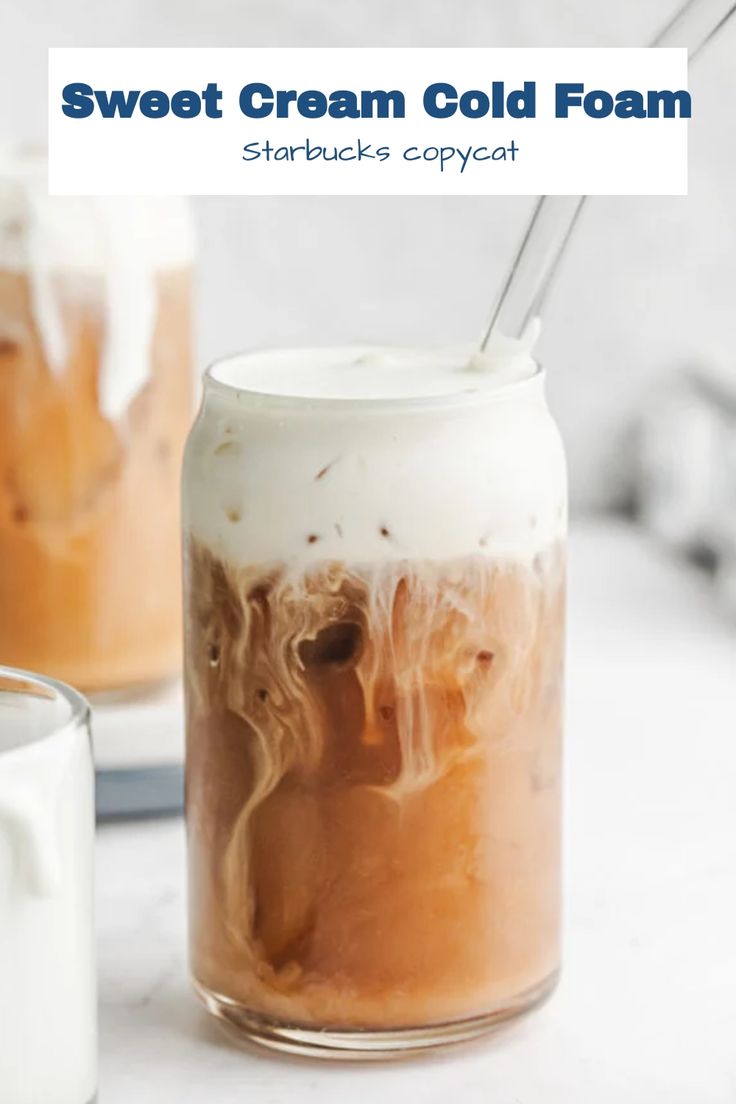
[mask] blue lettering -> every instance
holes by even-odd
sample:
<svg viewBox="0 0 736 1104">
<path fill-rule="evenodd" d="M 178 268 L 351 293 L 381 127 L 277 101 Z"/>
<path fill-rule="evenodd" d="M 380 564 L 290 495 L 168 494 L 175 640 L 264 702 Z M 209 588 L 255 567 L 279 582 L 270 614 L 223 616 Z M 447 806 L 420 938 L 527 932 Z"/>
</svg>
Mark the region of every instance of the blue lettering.
<svg viewBox="0 0 736 1104">
<path fill-rule="evenodd" d="M 300 115 L 304 117 L 323 117 L 327 112 L 327 99 L 323 92 L 315 90 L 307 90 L 299 95 L 297 99 L 297 109 Z"/>
<path fill-rule="evenodd" d="M 405 98 L 402 92 L 397 90 L 387 91 L 379 90 L 373 91 L 364 89 L 361 93 L 361 101 L 360 116 L 370 118 L 386 118 L 390 117 L 399 118 L 405 118 Z"/>
<path fill-rule="evenodd" d="M 536 117 L 536 82 L 524 82 L 522 89 L 509 92 L 506 105 L 509 117 L 517 119 Z M 498 117 L 494 111 L 494 117 Z"/>
<path fill-rule="evenodd" d="M 468 118 L 477 118 L 486 116 L 490 108 L 490 101 L 488 95 L 480 91 L 472 90 L 462 94 L 459 101 L 460 110 L 462 115 Z"/>
<path fill-rule="evenodd" d="M 623 90 L 617 95 L 616 100 L 615 114 L 619 118 L 646 118 L 646 113 L 643 102 L 643 98 L 640 92 L 635 90 Z"/>
<path fill-rule="evenodd" d="M 195 117 L 200 114 L 201 108 L 201 101 L 199 96 L 195 92 L 188 90 L 182 90 L 177 92 L 172 96 L 171 103 L 171 109 L 173 114 L 180 118 Z"/>
<path fill-rule="evenodd" d="M 94 95 L 103 118 L 114 118 L 117 113 L 122 118 L 131 118 L 140 96 L 140 90 L 133 90 L 127 93 L 121 90 L 114 90 L 109 94 L 103 90 L 95 90 Z"/>
<path fill-rule="evenodd" d="M 583 105 L 586 115 L 592 118 L 601 118 L 608 117 L 613 112 L 614 104 L 613 98 L 607 91 L 601 90 L 596 90 L 586 94 Z"/>
<path fill-rule="evenodd" d="M 690 93 L 684 90 L 672 91 L 664 90 L 660 91 L 650 90 L 647 94 L 647 111 L 648 117 L 659 118 L 661 105 L 663 118 L 673 118 L 677 117 L 691 119 L 692 105 Z"/>
<path fill-rule="evenodd" d="M 360 118 L 360 111 L 358 110 L 355 93 L 348 90 L 336 90 L 330 97 L 329 115 L 333 118 L 348 118 L 355 119 Z"/>
<path fill-rule="evenodd" d="M 64 87 L 62 94 L 62 112 L 69 118 L 86 118 L 94 112 L 93 92 L 91 86 L 83 83 L 72 83 Z"/>
<path fill-rule="evenodd" d="M 155 118 L 167 116 L 169 112 L 169 99 L 167 95 L 159 90 L 150 90 L 143 93 L 140 97 L 139 107 L 142 114 L 149 118 Z"/>
<path fill-rule="evenodd" d="M 170 112 L 179 118 L 193 118 L 200 115 L 204 101 L 206 115 L 211 118 L 219 118 L 223 116 L 219 104 L 222 94 L 215 83 L 208 84 L 201 94 L 189 89 L 178 90 L 171 96 L 159 89 L 152 89 L 142 92 L 138 90 L 93 90 L 91 86 L 83 83 L 74 83 L 66 86 L 62 93 L 62 112 L 70 118 L 86 118 L 94 113 L 96 105 L 102 118 L 131 118 L 137 108 L 144 117 L 155 119 L 166 117 Z"/>
<path fill-rule="evenodd" d="M 261 83 L 252 83 L 243 87 L 240 93 L 239 102 L 241 112 L 249 118 L 263 118 L 269 116 L 273 110 L 273 91 L 268 85 Z"/>
<path fill-rule="evenodd" d="M 219 105 L 222 97 L 222 93 L 219 89 L 216 83 L 209 83 L 202 92 L 202 98 L 205 104 L 205 110 L 207 118 L 222 118 L 222 111 Z"/>
<path fill-rule="evenodd" d="M 624 89 L 613 95 L 606 90 L 598 89 L 585 93 L 584 84 L 556 84 L 555 89 L 555 118 L 569 118 L 571 108 L 582 108 L 585 115 L 593 119 L 606 118 L 613 114 L 619 118 L 691 118 L 692 106 L 690 94 L 684 90 L 648 90 L 644 92 L 632 89 Z"/>
<path fill-rule="evenodd" d="M 555 118 L 569 118 L 569 107 L 576 107 L 581 105 L 584 86 L 582 83 L 569 84 L 561 84 L 557 83 L 555 87 Z"/>
<path fill-rule="evenodd" d="M 433 118 L 448 118 L 454 115 L 457 109 L 457 90 L 450 84 L 440 82 L 430 85 L 425 91 L 423 98 L 423 106 L 426 113 Z"/>
</svg>

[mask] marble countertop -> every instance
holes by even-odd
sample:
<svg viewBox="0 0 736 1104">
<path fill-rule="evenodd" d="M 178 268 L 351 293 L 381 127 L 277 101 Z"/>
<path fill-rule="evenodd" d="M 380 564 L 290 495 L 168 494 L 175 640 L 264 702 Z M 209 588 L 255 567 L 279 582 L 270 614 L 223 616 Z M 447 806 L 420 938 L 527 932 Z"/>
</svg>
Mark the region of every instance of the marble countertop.
<svg viewBox="0 0 736 1104">
<path fill-rule="evenodd" d="M 102 826 L 98 843 L 98 926 L 100 935 L 101 1101 L 105 1104 L 265 1104 L 394 1101 L 533 1104 L 731 1104 L 736 1100 L 736 677 L 736 627 L 720 615 L 704 577 L 672 562 L 626 525 L 598 524 L 580 528 L 572 542 L 566 791 L 566 930 L 563 981 L 552 1001 L 539 1013 L 485 1041 L 439 1055 L 379 1065 L 328 1065 L 240 1050 L 205 1016 L 188 987 L 185 944 L 185 861 L 183 828 L 179 819 Z"/>
</svg>

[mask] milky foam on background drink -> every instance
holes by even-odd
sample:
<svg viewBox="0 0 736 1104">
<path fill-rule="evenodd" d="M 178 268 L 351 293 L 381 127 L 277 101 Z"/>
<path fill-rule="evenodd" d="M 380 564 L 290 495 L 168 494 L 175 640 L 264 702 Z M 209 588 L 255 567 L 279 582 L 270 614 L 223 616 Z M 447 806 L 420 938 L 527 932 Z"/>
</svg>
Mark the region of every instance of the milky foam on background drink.
<svg viewBox="0 0 736 1104">
<path fill-rule="evenodd" d="M 542 377 L 526 349 L 508 341 L 481 357 L 464 348 L 408 349 L 357 346 L 344 348 L 275 350 L 233 357 L 209 372 L 203 407 L 188 445 L 184 469 L 192 521 L 185 516 L 185 529 L 230 563 L 286 563 L 297 568 L 331 560 L 364 565 L 408 559 L 446 560 L 474 555 L 528 561 L 563 536 L 566 513 L 563 447 L 545 406 Z"/>
<path fill-rule="evenodd" d="M 50 370 L 58 374 L 65 370 L 71 343 L 64 321 L 64 299 L 102 294 L 106 338 L 100 369 L 99 398 L 101 411 L 113 421 L 121 416 L 150 373 L 150 344 L 157 317 L 156 274 L 189 266 L 195 253 L 191 215 L 186 201 L 179 197 L 56 197 L 48 195 L 45 159 L 38 154 L 13 147 L 0 147 L 0 270 L 24 274 L 28 279 L 34 319 Z"/>
</svg>

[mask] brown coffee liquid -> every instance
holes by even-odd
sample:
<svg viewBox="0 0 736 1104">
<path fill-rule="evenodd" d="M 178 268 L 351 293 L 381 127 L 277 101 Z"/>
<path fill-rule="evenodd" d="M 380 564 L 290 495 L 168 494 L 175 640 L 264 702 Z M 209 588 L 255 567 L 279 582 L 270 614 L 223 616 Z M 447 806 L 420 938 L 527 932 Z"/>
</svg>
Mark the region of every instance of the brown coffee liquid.
<svg viewBox="0 0 736 1104">
<path fill-rule="evenodd" d="M 304 573 L 228 566 L 195 542 L 189 545 L 186 668 L 188 704 L 187 801 L 190 847 L 191 935 L 194 976 L 202 986 L 258 1014 L 302 1025 L 383 1029 L 439 1023 L 491 1013 L 550 977 L 559 965 L 561 671 L 564 596 L 561 552 L 553 550 L 530 567 L 472 558 L 445 564 L 403 562 L 354 572 L 344 564 L 327 564 Z"/>
<path fill-rule="evenodd" d="M 191 276 L 187 269 L 158 275 L 158 316 L 151 344 L 151 378 L 115 426 L 100 413 L 97 389 L 105 338 L 105 318 L 98 287 L 72 287 L 66 276 L 57 289 L 70 350 L 66 366 L 56 374 L 48 366 L 34 321 L 29 284 L 25 274 L 0 272 L 0 662 L 44 672 L 88 690 L 109 689 L 158 680 L 177 670 L 180 650 L 179 511 L 179 468 L 192 405 Z"/>
</svg>

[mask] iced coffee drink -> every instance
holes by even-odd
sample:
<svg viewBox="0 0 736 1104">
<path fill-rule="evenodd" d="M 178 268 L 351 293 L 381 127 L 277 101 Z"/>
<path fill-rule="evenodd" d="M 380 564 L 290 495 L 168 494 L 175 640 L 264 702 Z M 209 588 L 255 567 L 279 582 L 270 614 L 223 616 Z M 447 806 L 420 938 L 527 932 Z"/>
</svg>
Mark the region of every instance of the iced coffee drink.
<svg viewBox="0 0 736 1104">
<path fill-rule="evenodd" d="M 87 690 L 116 689 L 159 680 L 178 669 L 180 646 L 180 614 L 178 488 L 180 462 L 192 404 L 191 315 L 192 236 L 189 213 L 182 199 L 49 198 L 43 164 L 33 157 L 0 154 L 0 662 L 43 671 Z"/>
<path fill-rule="evenodd" d="M 207 374 L 203 404 L 186 449 L 184 481 L 187 778 L 192 966 L 196 987 L 211 1010 L 249 1037 L 272 1046 L 315 1053 L 374 1054 L 468 1038 L 538 1003 L 554 986 L 559 960 L 560 872 L 560 758 L 564 596 L 565 468 L 559 436 L 545 405 L 542 376 L 524 351 L 511 347 L 487 363 L 468 364 L 464 351 L 415 352 L 368 348 L 267 352 L 222 361 Z"/>
</svg>

